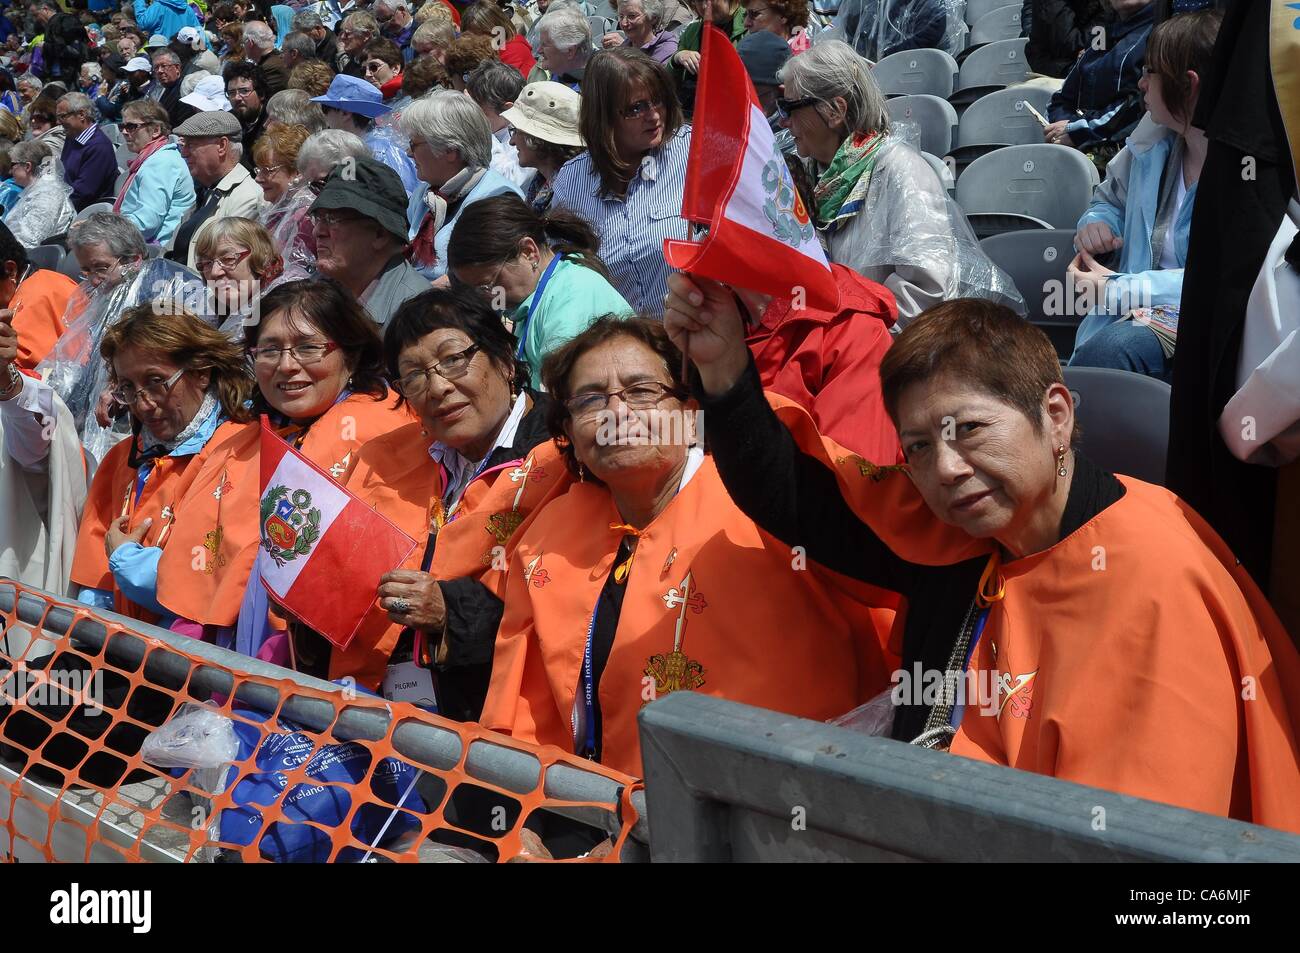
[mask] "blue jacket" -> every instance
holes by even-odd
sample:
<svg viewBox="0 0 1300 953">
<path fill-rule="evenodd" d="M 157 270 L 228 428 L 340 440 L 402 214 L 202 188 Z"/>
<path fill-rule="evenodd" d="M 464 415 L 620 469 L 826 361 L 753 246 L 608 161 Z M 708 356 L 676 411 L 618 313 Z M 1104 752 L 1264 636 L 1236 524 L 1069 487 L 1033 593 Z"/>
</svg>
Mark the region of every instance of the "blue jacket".
<svg viewBox="0 0 1300 953">
<path fill-rule="evenodd" d="M 91 134 L 84 145 L 75 137 L 69 134 L 65 140 L 62 155 L 65 181 L 74 189 L 70 200 L 77 211 L 101 199 L 113 195 L 118 173 L 116 154 L 113 144 L 98 127 L 91 127 Z"/>
<path fill-rule="evenodd" d="M 491 169 L 487 169 L 482 177 L 458 207 L 454 215 L 449 217 L 435 235 L 434 243 L 437 259 L 432 268 L 415 267 L 418 272 L 431 281 L 441 277 L 447 273 L 447 259 L 450 236 L 461 212 L 473 202 L 494 196 L 509 193 L 523 198 L 521 190 L 508 180 Z M 409 239 L 414 240 L 425 217 L 430 211 L 425 201 L 429 186 L 421 181 L 419 188 L 411 195 L 408 205 Z"/>
<path fill-rule="evenodd" d="M 1155 4 L 1150 4 L 1127 20 L 1106 22 L 1105 27 L 1106 48 L 1099 50 L 1087 47 L 1066 76 L 1062 88 L 1049 100 L 1048 117 L 1052 122 L 1068 119 L 1067 132 L 1076 146 L 1084 147 L 1103 141 L 1122 142 L 1146 112 L 1139 86 L 1148 37 L 1153 26 Z"/>
<path fill-rule="evenodd" d="M 167 246 L 186 214 L 195 203 L 195 192 L 191 174 L 175 143 L 169 143 L 146 160 L 128 186 L 120 210 L 121 215 L 137 226 L 147 242 Z"/>
<path fill-rule="evenodd" d="M 1175 141 L 1172 131 L 1154 142 L 1134 143 L 1133 138 L 1108 166 L 1107 177 L 1078 223 L 1080 228 L 1091 222 L 1105 222 L 1114 234 L 1123 239 L 1115 275 L 1106 283 L 1106 301 L 1083 320 L 1076 335 L 1076 347 L 1100 330 L 1137 307 L 1179 307 L 1193 209 L 1198 183 L 1188 189 L 1183 204 L 1166 235 L 1166 242 L 1172 241 L 1178 269 L 1161 269 L 1154 259 L 1152 240 L 1163 171 Z"/>
<path fill-rule="evenodd" d="M 197 16 L 184 0 L 153 0 L 152 4 L 148 4 L 148 0 L 134 0 L 134 11 L 136 24 L 145 35 L 160 34 L 171 40 L 184 26 L 192 26 L 202 29 Z"/>
</svg>

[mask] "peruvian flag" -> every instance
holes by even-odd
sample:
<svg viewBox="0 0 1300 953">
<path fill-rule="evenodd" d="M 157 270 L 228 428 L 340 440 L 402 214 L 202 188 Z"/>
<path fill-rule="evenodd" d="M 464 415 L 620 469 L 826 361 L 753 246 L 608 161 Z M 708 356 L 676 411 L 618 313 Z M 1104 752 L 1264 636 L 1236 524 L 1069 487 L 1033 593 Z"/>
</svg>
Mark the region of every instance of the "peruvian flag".
<svg viewBox="0 0 1300 953">
<path fill-rule="evenodd" d="M 691 145 L 681 217 L 710 228 L 703 242 L 665 239 L 664 252 L 668 263 L 679 270 L 783 298 L 796 297 L 801 288 L 807 306 L 836 313 L 839 309 L 839 292 L 807 210 L 798 193 L 741 59 L 725 35 L 712 24 L 705 26 Z"/>
<path fill-rule="evenodd" d="M 340 649 L 346 649 L 362 620 L 375 603 L 380 576 L 400 566 L 417 543 L 333 480 L 326 472 L 292 448 L 272 430 L 263 415 L 260 441 L 261 541 L 257 559 L 262 583 L 277 602 Z"/>
</svg>

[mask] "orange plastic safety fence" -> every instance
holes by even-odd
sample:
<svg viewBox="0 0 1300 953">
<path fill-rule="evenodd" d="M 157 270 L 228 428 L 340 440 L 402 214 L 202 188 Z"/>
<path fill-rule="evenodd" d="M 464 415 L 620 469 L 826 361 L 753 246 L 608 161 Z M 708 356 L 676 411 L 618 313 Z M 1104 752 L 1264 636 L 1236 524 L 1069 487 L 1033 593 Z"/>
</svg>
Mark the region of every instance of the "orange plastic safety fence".
<svg viewBox="0 0 1300 953">
<path fill-rule="evenodd" d="M 630 798 L 637 781 L 552 747 L 529 746 L 475 725 L 447 721 L 413 706 L 351 693 L 317 691 L 287 678 L 277 680 L 226 667 L 175 644 L 111 622 L 93 610 L 5 580 L 0 589 L 13 590 L 13 610 L 4 613 L 0 655 L 0 858 L 85 862 L 110 849 L 129 862 L 157 857 L 155 848 L 187 861 L 287 859 L 286 842 L 310 844 L 295 859 L 418 861 L 537 858 L 534 836 L 549 850 L 554 841 L 592 840 L 592 829 L 544 808 L 593 808 L 618 819 L 618 832 L 604 861 L 617 861 L 638 816 Z M 200 704 L 233 720 L 247 740 L 228 768 L 207 771 L 153 767 L 140 756 L 143 737 L 174 717 L 186 703 Z M 481 745 L 514 750 L 536 761 L 537 774 L 527 791 L 499 786 L 467 771 L 466 762 Z M 394 731 L 416 721 L 454 732 L 460 743 L 459 757 L 451 767 L 427 764 L 394 746 Z M 552 766 L 566 766 L 615 782 L 619 802 L 562 801 L 544 793 L 545 778 Z M 381 739 L 335 737 L 339 716 L 368 708 L 389 717 Z M 319 700 L 333 709 L 329 725 L 319 732 L 294 722 L 282 711 L 289 698 Z M 183 681 L 146 673 L 149 658 L 158 651 L 189 660 Z M 321 778 L 319 764 L 344 752 L 365 774 L 344 782 Z M 192 683 L 199 670 L 225 672 L 234 680 L 230 694 L 213 696 Z M 338 809 L 337 823 L 323 823 L 302 810 L 302 799 L 325 794 Z M 253 685 L 273 690 L 278 702 L 273 712 L 249 710 L 240 689 Z M 96 620 L 108 629 L 97 652 L 75 637 L 83 620 Z M 18 619 L 19 596 L 33 597 L 45 603 L 40 626 Z M 114 639 L 143 642 L 144 656 L 135 667 L 122 663 Z M 75 614 L 62 636 L 44 629 L 45 618 L 56 605 Z M 290 763 L 267 764 L 268 745 L 291 750 Z M 401 797 L 383 789 L 384 773 L 402 774 Z M 57 844 L 84 843 L 77 857 L 57 848 Z M 221 840 L 224 831 L 250 827 L 235 840 Z"/>
</svg>

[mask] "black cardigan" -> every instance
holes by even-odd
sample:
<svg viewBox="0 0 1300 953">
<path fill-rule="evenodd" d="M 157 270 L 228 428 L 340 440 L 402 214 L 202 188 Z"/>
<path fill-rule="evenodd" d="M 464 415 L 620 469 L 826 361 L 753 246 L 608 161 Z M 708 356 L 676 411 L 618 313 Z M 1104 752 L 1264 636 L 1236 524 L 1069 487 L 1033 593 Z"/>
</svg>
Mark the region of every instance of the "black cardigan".
<svg viewBox="0 0 1300 953">
<path fill-rule="evenodd" d="M 923 671 L 944 672 L 987 561 L 984 557 L 937 567 L 914 564 L 897 557 L 853 512 L 841 495 L 835 475 L 817 460 L 801 451 L 764 397 L 760 379 L 752 359 L 747 370 L 730 392 L 712 399 L 704 394 L 697 377 L 694 390 L 702 405 L 708 443 L 719 472 L 734 503 L 761 528 L 789 545 L 803 546 L 809 558 L 842 575 L 897 592 L 907 599 L 901 666 L 909 673 L 918 662 Z M 1124 494 L 1120 481 L 1076 453 L 1075 467 L 1059 538 L 1069 535 Z M 892 737 L 909 742 L 923 731 L 930 706 L 904 704 L 896 710 Z"/>
</svg>

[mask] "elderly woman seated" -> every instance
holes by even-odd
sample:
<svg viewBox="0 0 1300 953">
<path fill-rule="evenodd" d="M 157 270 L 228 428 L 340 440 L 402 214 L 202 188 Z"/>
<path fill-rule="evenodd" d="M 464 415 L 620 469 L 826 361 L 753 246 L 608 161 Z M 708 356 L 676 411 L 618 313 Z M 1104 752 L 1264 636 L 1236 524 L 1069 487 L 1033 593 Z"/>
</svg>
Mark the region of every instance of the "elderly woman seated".
<svg viewBox="0 0 1300 953">
<path fill-rule="evenodd" d="M 11 210 L 4 218 L 5 223 L 16 238 L 26 247 L 34 248 L 52 237 L 65 233 L 76 215 L 71 202 L 72 191 L 58 173 L 54 157 L 45 143 L 34 140 L 17 143 L 10 150 L 10 174 L 22 192 Z"/>
<path fill-rule="evenodd" d="M 1300 832 L 1300 658 L 1272 609 L 1214 531 L 1168 490 L 1106 472 L 1075 450 L 1075 410 L 1048 337 L 1004 307 L 980 300 L 956 300 L 931 309 L 900 334 L 880 366 L 884 401 L 900 433 L 906 466 L 878 466 L 819 436 L 802 411 L 765 401 L 730 290 L 713 282 L 676 275 L 673 280 L 665 327 L 697 367 L 708 438 L 729 495 L 758 525 L 839 574 L 898 592 L 906 598 L 901 676 L 892 699 L 892 738 L 1157 801 Z M 806 652 L 823 652 L 820 638 Z"/>
<path fill-rule="evenodd" d="M 434 696 L 426 665 L 436 670 L 438 713 L 457 720 L 478 720 L 487 690 L 495 637 L 502 612 L 499 584 L 515 539 L 537 508 L 572 482 L 547 429 L 548 397 L 529 388 L 527 367 L 517 359 L 514 341 L 484 297 L 470 288 L 432 289 L 404 303 L 384 332 L 385 363 L 415 421 L 363 446 L 347 486 L 360 498 L 420 542 L 402 566 L 377 581 L 379 601 L 340 660 L 340 673 L 354 676 L 361 684 L 377 687 L 385 672 L 402 665 L 414 676 L 392 679 L 396 683 L 421 682 L 425 688 L 392 696 L 394 700 L 421 702 Z"/>
<path fill-rule="evenodd" d="M 119 191 L 114 210 L 136 225 L 147 242 L 167 247 L 171 242 L 177 229 L 195 204 L 194 182 L 185 159 L 181 157 L 178 146 L 171 139 L 171 125 L 166 111 L 154 100 L 144 99 L 129 103 L 123 109 L 122 131 L 129 149 L 136 155 L 127 166 L 127 178 Z"/>
<path fill-rule="evenodd" d="M 448 266 L 448 246 L 453 229 L 462 210 L 480 199 L 508 193 L 523 196 L 519 188 L 489 167 L 492 155 L 492 132 L 485 115 L 469 96 L 448 90 L 436 90 L 404 110 L 400 123 L 401 132 L 410 140 L 410 151 L 422 183 L 409 199 L 408 212 L 411 244 L 410 261 L 430 281 L 446 275 Z"/>
<path fill-rule="evenodd" d="M 531 743 L 554 744 L 635 775 L 642 771 L 635 716 L 647 701 L 676 690 L 694 690 L 822 720 L 846 712 L 886 687 L 892 662 L 881 641 L 892 611 L 873 618 L 872 605 L 893 607 L 893 596 L 804 567 L 800 555 L 755 525 L 732 503 L 696 429 L 698 405 L 679 386 L 681 359 L 657 321 L 603 317 L 547 359 L 542 376 L 557 405 L 550 426 L 579 482 L 536 514 L 514 548 L 505 582 L 505 606 L 482 723 Z M 815 651 L 798 651 L 790 637 L 798 631 L 818 633 Z"/>
<path fill-rule="evenodd" d="M 197 242 L 196 264 L 208 290 L 206 318 L 234 341 L 243 342 L 245 327 L 253 321 L 258 303 L 263 296 L 284 282 L 310 277 L 301 264 L 284 262 L 266 228 L 250 219 L 228 217 L 215 220 L 203 230 Z"/>
<path fill-rule="evenodd" d="M 784 98 L 778 100 L 778 110 L 794 139 L 799 155 L 811 162 L 816 182 L 811 211 L 815 224 L 828 240 L 831 259 L 889 287 L 898 301 L 900 329 L 927 307 L 955 297 L 983 297 L 1023 309 L 1023 302 L 1011 281 L 986 257 L 959 208 L 948 198 L 936 175 L 919 152 L 892 136 L 884 98 L 865 61 L 842 41 L 826 41 L 789 60 L 778 74 L 784 85 Z"/>
<path fill-rule="evenodd" d="M 287 264 L 294 263 L 305 275 L 313 271 L 316 248 L 313 226 L 308 213 L 315 196 L 298 167 L 301 149 L 308 137 L 306 128 L 273 121 L 268 123 L 262 135 L 253 146 L 253 154 L 256 164 L 254 172 L 267 204 L 259 215 L 260 222 L 271 235 L 276 251 Z"/>
</svg>

